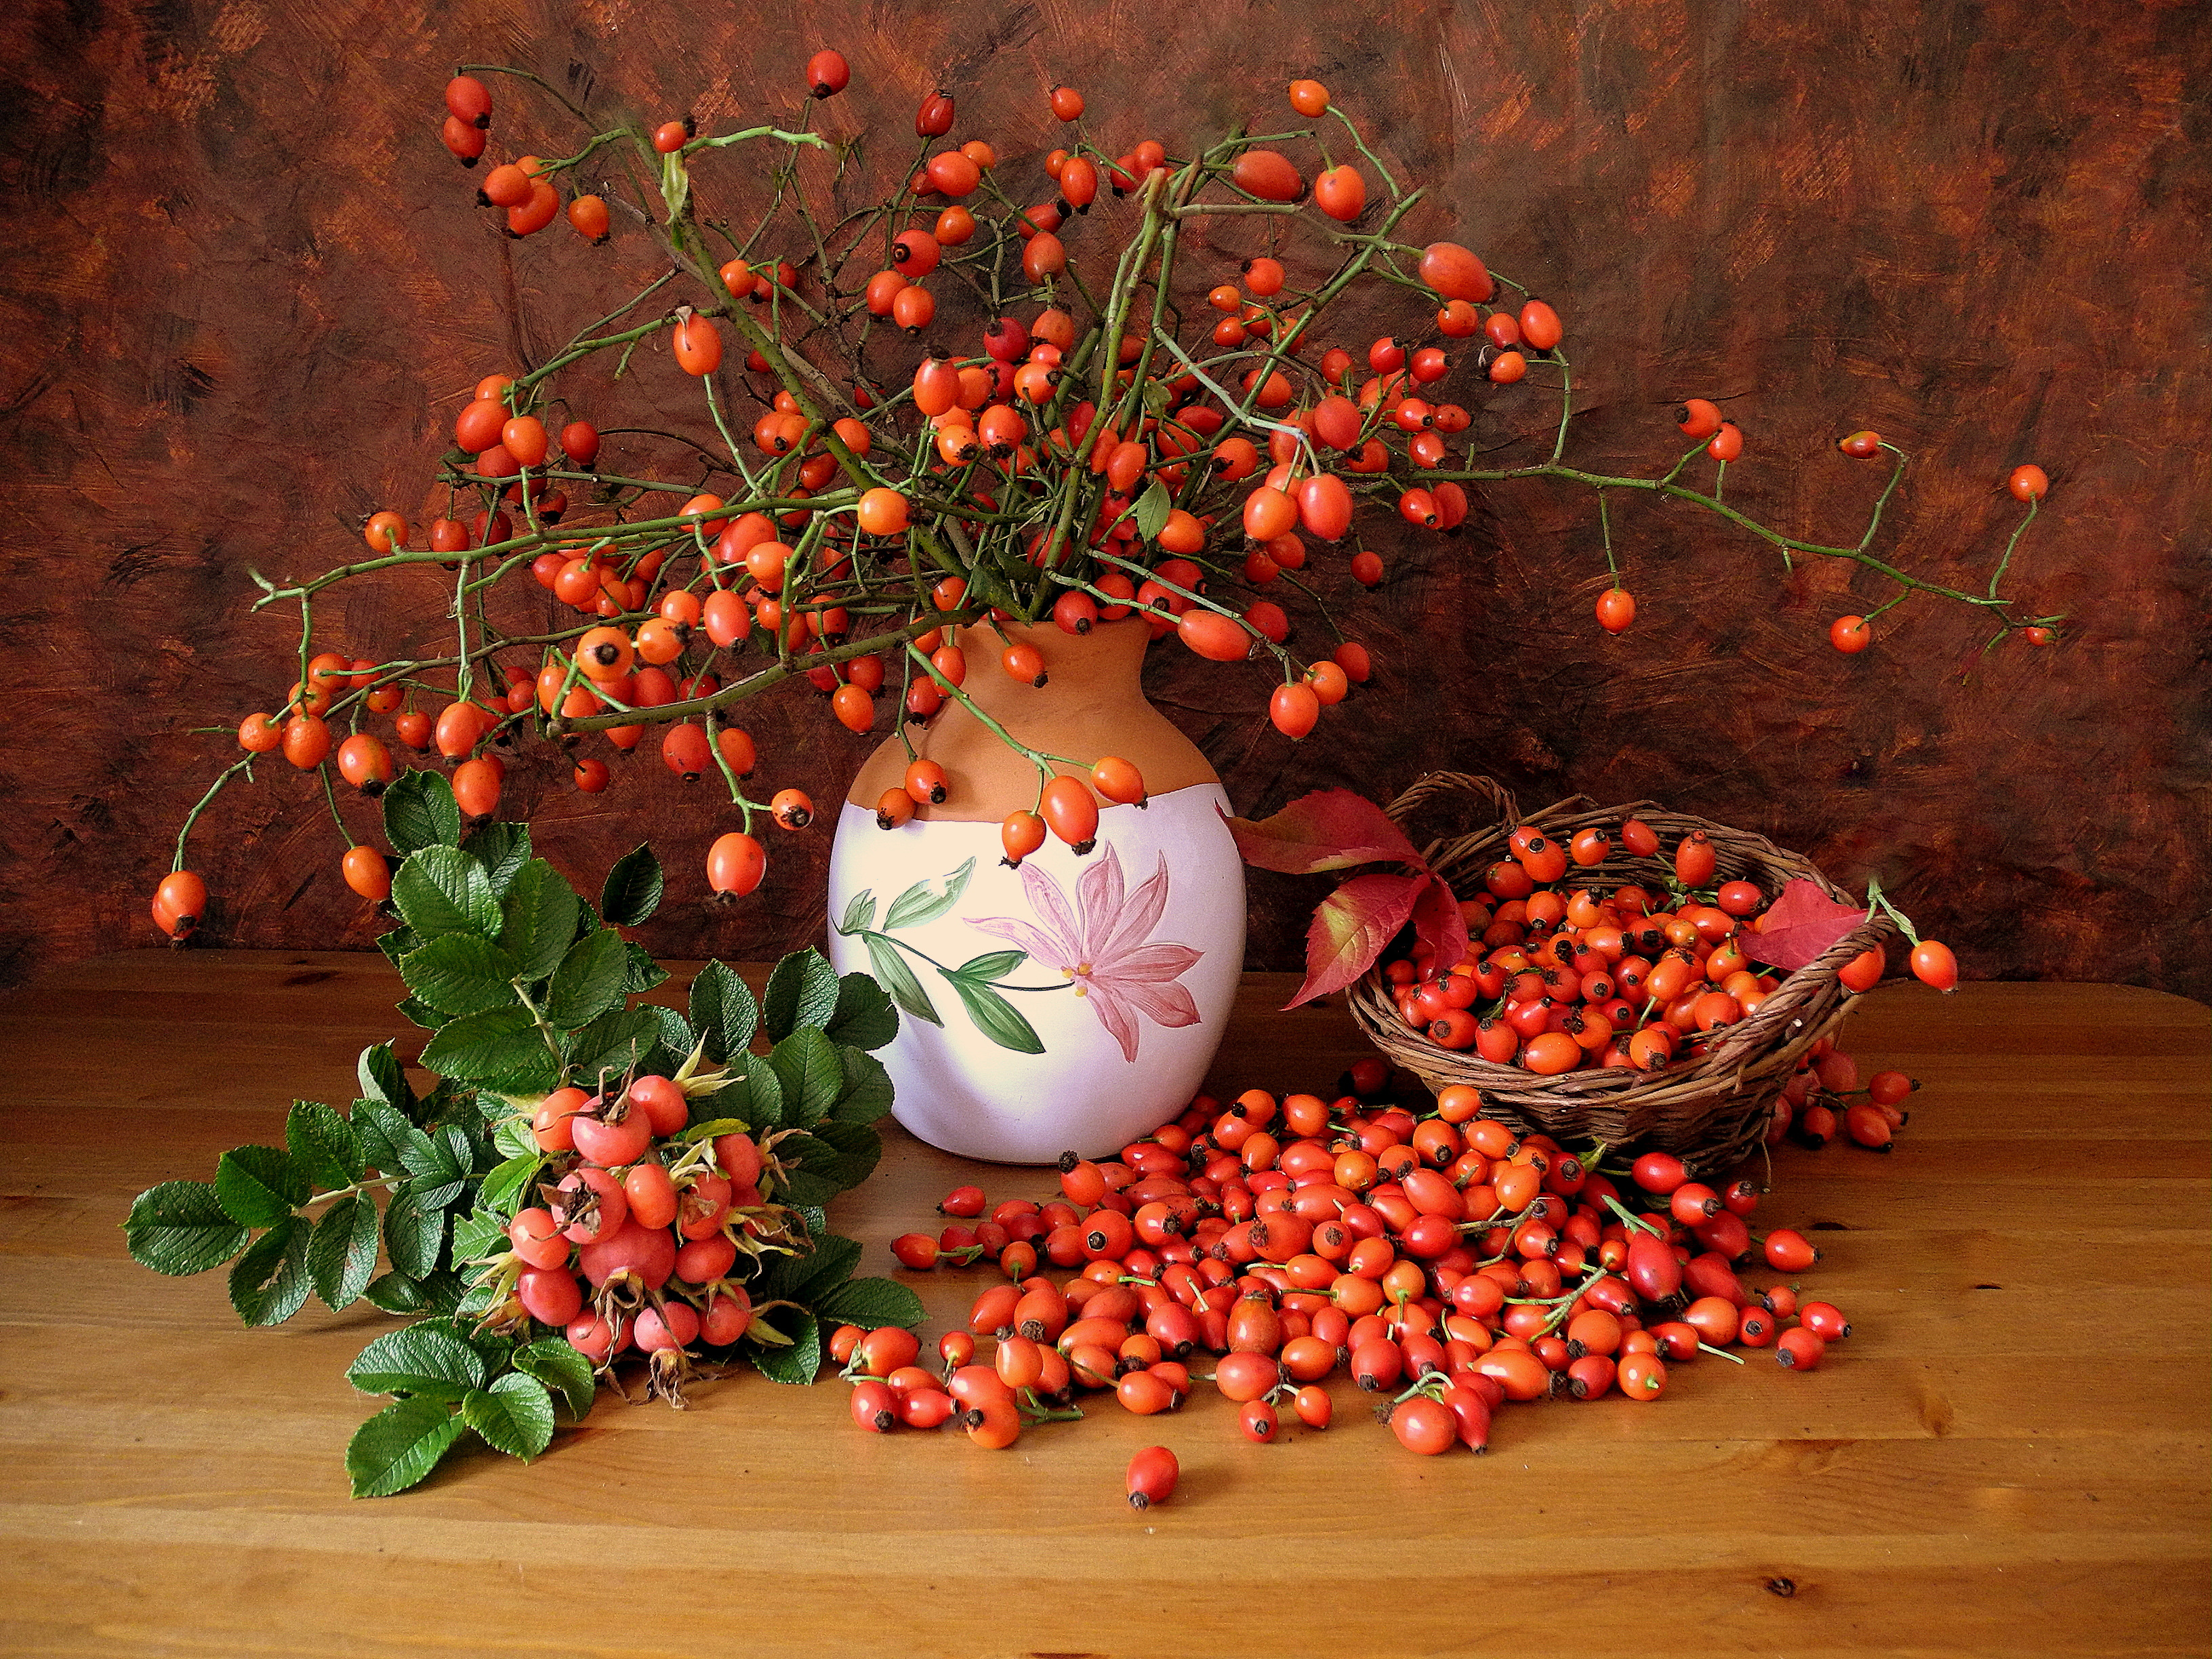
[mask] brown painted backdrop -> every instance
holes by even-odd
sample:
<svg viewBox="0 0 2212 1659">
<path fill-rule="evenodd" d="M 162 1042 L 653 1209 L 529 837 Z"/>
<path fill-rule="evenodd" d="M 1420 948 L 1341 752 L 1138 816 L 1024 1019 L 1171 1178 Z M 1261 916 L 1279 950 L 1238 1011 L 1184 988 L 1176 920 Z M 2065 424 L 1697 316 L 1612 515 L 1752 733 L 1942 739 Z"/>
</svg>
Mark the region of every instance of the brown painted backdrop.
<svg viewBox="0 0 2212 1659">
<path fill-rule="evenodd" d="M 1046 86 L 1079 83 L 1103 142 L 1202 139 L 1243 121 L 1285 125 L 1285 81 L 1315 73 L 1364 118 L 1387 161 L 1429 185 L 1412 239 L 1452 233 L 1555 301 L 1586 385 L 1577 453 L 1625 470 L 1671 453 L 1665 407 L 1686 394 L 1721 395 L 1751 439 L 1729 497 L 1778 525 L 1849 538 L 1877 480 L 1832 449 L 1839 433 L 1870 424 L 1919 457 L 1881 543 L 1912 568 L 1977 584 L 2015 516 L 2001 480 L 2024 459 L 2051 473 L 2051 511 L 2016 556 L 2019 591 L 2076 619 L 2062 648 L 1980 651 L 1986 630 L 1960 607 L 1910 601 L 1862 657 L 1828 649 L 1826 622 L 1883 598 L 1880 584 L 1834 563 L 1784 572 L 1759 545 L 1685 512 L 1623 507 L 1617 531 L 1640 618 L 1616 641 L 1589 620 L 1603 568 L 1590 500 L 1541 484 L 1496 490 L 1470 533 L 1421 557 L 1398 548 L 1390 585 L 1352 616 L 1383 663 L 1379 686 L 1296 747 L 1264 725 L 1262 680 L 1161 650 L 1152 685 L 1254 813 L 1324 784 L 1387 795 L 1431 766 L 1492 770 L 1534 805 L 1578 789 L 1609 802 L 1647 795 L 1800 848 L 1854 885 L 1874 873 L 1978 975 L 2129 980 L 2209 997 L 2206 874 L 2207 143 L 2212 36 L 2201 6 L 2013 0 L 1882 9 L 1626 0 L 1544 5 L 1098 7 L 1068 3 L 702 7 L 665 1 L 29 0 L 0 24 L 6 232 L 0 250 L 0 430 L 8 708 L 0 769 L 0 974 L 153 939 L 144 906 L 180 816 L 234 750 L 216 728 L 278 702 L 293 675 L 286 622 L 248 614 L 248 568 L 305 574 L 356 551 L 361 516 L 386 504 L 419 513 L 457 400 L 480 375 L 545 349 L 655 269 L 641 235 L 587 250 L 562 227 L 510 251 L 434 138 L 441 85 L 459 60 L 531 65 L 614 117 L 695 112 L 713 128 L 790 110 L 805 55 L 835 43 L 853 59 L 854 88 L 824 112 L 832 131 L 879 122 L 885 160 L 904 154 L 915 100 L 939 85 L 959 95 L 960 135 L 991 137 L 1018 191 L 1041 198 Z M 579 798 L 548 770 L 517 769 L 509 799 L 538 814 L 541 846 L 583 872 L 649 834 L 678 878 L 648 942 L 667 953 L 769 956 L 818 928 L 824 842 L 784 843 L 763 900 L 728 915 L 696 902 L 698 857 L 725 817 L 646 754 L 610 795 Z M 307 782 L 282 769 L 210 816 L 192 857 L 220 896 L 206 936 L 244 946 L 368 942 L 373 921 L 337 881 L 333 829 Z M 799 702 L 754 722 L 764 750 L 832 799 L 866 746 Z M 421 638 L 444 594 L 412 587 L 364 594 L 327 618 L 331 640 L 367 653 Z M 1271 878 L 1255 886 L 1254 965 L 1291 967 L 1315 884 Z M 545 106 L 502 86 L 495 143 L 556 152 L 568 131 Z M 621 394 L 632 424 L 673 415 L 688 387 L 655 356 Z M 1542 401 L 1527 391 L 1480 397 L 1486 444 L 1541 426 Z"/>
</svg>

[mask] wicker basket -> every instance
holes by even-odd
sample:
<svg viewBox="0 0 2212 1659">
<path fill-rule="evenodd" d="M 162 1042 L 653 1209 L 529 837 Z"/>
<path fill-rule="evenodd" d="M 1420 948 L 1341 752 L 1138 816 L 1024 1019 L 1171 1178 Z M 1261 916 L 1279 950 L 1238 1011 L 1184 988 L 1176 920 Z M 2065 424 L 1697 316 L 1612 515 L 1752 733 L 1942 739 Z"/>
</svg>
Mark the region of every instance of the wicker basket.
<svg viewBox="0 0 2212 1659">
<path fill-rule="evenodd" d="M 1814 962 L 1787 975 L 1754 1014 L 1718 1034 L 1697 1057 L 1653 1074 L 1607 1067 L 1546 1077 L 1435 1045 L 1401 1020 L 1377 966 L 1354 986 L 1349 1000 L 1355 1017 L 1382 1052 L 1437 1091 L 1453 1085 L 1474 1086 L 1490 1115 L 1524 1130 L 1544 1133 L 1565 1143 L 1596 1139 L 1613 1147 L 1670 1151 L 1703 1175 L 1728 1169 L 1761 1143 L 1776 1100 L 1808 1048 L 1838 1025 L 1852 1001 L 1838 975 L 1852 958 L 1882 942 L 1891 926 L 1878 918 L 1854 929 Z M 1615 830 L 1626 817 L 1638 817 L 1659 834 L 1662 852 L 1641 859 L 1620 850 L 1595 866 L 1573 871 L 1575 882 L 1608 890 L 1632 882 L 1661 887 L 1672 878 L 1671 848 L 1692 830 L 1704 830 L 1717 852 L 1717 881 L 1749 879 L 1771 896 L 1792 878 L 1809 878 L 1838 902 L 1854 902 L 1807 860 L 1754 835 L 1660 809 L 1649 801 L 1603 808 L 1578 795 L 1523 818 L 1508 792 L 1489 778 L 1443 771 L 1425 775 L 1385 810 L 1404 828 L 1425 805 L 1458 793 L 1475 796 L 1498 819 L 1491 827 L 1421 848 L 1430 867 L 1449 880 L 1465 878 L 1507 856 L 1506 837 L 1522 823 L 1540 827 L 1563 845 L 1586 826 Z"/>
</svg>

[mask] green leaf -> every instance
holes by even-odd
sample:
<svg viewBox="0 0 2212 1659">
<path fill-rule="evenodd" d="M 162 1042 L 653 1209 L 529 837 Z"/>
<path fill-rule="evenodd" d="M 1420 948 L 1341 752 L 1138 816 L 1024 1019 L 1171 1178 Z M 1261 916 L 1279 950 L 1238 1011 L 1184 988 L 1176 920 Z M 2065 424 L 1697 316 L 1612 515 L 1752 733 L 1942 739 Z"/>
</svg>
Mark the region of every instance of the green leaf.
<svg viewBox="0 0 2212 1659">
<path fill-rule="evenodd" d="M 768 1059 L 781 1086 L 783 1122 L 788 1126 L 807 1127 L 826 1116 L 844 1091 L 844 1072 L 834 1044 L 814 1025 L 797 1029 L 778 1043 Z"/>
<path fill-rule="evenodd" d="M 871 1124 L 890 1110 L 894 1098 L 893 1085 L 884 1065 L 872 1055 L 856 1048 L 840 1046 L 838 1056 L 845 1074 L 844 1089 L 830 1114 L 832 1120 Z"/>
<path fill-rule="evenodd" d="M 793 1133 L 779 1145 L 779 1153 L 789 1164 L 787 1189 L 780 1196 L 793 1204 L 823 1204 L 863 1182 L 879 1162 L 882 1152 L 881 1138 L 871 1125 L 833 1121 L 818 1122 L 810 1133 Z"/>
<path fill-rule="evenodd" d="M 416 1000 L 447 1015 L 468 1015 L 516 1004 L 520 996 L 512 982 L 518 970 L 512 957 L 479 933 L 456 931 L 434 938 L 403 958 L 399 964 L 403 978 Z"/>
<path fill-rule="evenodd" d="M 882 1048 L 896 1037 L 898 1027 L 898 1012 L 884 989 L 867 974 L 852 973 L 841 976 L 834 1013 L 824 1027 L 825 1034 L 835 1042 L 862 1049 Z"/>
<path fill-rule="evenodd" d="M 659 1022 L 647 1010 L 615 1011 L 602 1015 L 566 1040 L 570 1065 L 582 1086 L 596 1088 L 602 1076 L 620 1076 L 638 1064 L 659 1041 Z"/>
<path fill-rule="evenodd" d="M 483 865 L 495 896 L 504 898 L 520 872 L 532 856 L 532 841 L 528 824 L 489 819 L 478 826 L 462 843 L 462 849 Z"/>
<path fill-rule="evenodd" d="M 870 1329 L 892 1326 L 911 1328 L 920 1324 L 924 1313 L 919 1298 L 909 1287 L 887 1278 L 855 1279 L 833 1290 L 819 1299 L 816 1310 L 821 1319 L 834 1324 L 849 1324 Z"/>
<path fill-rule="evenodd" d="M 343 1188 L 358 1181 L 364 1173 L 360 1138 L 343 1116 L 325 1103 L 296 1100 L 288 1114 L 286 1130 L 287 1150 L 296 1165 L 307 1175 L 312 1187 L 321 1191 Z"/>
<path fill-rule="evenodd" d="M 455 1018 L 438 1031 L 425 1047 L 421 1064 L 441 1075 L 471 1082 L 516 1077 L 543 1078 L 540 1091 L 550 1091 L 557 1080 L 556 1062 L 529 1011 L 508 1006 Z"/>
<path fill-rule="evenodd" d="M 865 890 L 854 896 L 836 930 L 842 935 L 850 935 L 873 928 L 876 912 L 876 902 L 872 891 Z"/>
<path fill-rule="evenodd" d="M 260 1146 L 244 1146 L 222 1155 L 214 1185 L 224 1211 L 235 1221 L 250 1227 L 270 1227 L 289 1217 L 299 1205 L 306 1201 L 311 1190 L 308 1177 L 285 1151 Z"/>
<path fill-rule="evenodd" d="M 963 963 L 949 975 L 981 983 L 1001 979 L 1018 968 L 1027 960 L 1027 952 L 1018 950 L 1005 950 L 979 955 Z"/>
<path fill-rule="evenodd" d="M 396 1188 L 383 1219 L 386 1251 L 394 1268 L 416 1280 L 426 1279 L 437 1267 L 444 1239 L 447 1217 L 444 1211 L 423 1207 L 408 1184 Z"/>
<path fill-rule="evenodd" d="M 371 1394 L 427 1394 L 457 1400 L 466 1389 L 484 1387 L 489 1375 L 483 1358 L 470 1343 L 440 1322 L 426 1320 L 372 1340 L 345 1373 L 356 1389 Z"/>
<path fill-rule="evenodd" d="M 659 1045 L 680 1060 L 690 1057 L 697 1039 L 688 1021 L 674 1010 L 657 1005 L 646 1005 L 645 1009 L 653 1014 L 659 1027 Z"/>
<path fill-rule="evenodd" d="M 364 1049 L 357 1060 L 357 1075 L 362 1097 L 386 1103 L 412 1118 L 415 1097 L 389 1040 Z"/>
<path fill-rule="evenodd" d="M 403 1151 L 402 1164 L 413 1178 L 409 1193 L 425 1212 L 447 1209 L 461 1194 L 472 1165 L 472 1151 L 465 1133 L 459 1125 L 448 1124 Z"/>
<path fill-rule="evenodd" d="M 794 1259 L 793 1286 L 786 1294 L 793 1301 L 811 1302 L 850 1278 L 861 1260 L 862 1248 L 858 1243 L 835 1234 L 819 1234 L 812 1254 Z"/>
<path fill-rule="evenodd" d="M 549 1023 L 566 1030 L 584 1026 L 623 1002 L 628 962 L 624 942 L 610 928 L 601 928 L 577 942 L 568 951 L 550 980 L 544 1010 Z"/>
<path fill-rule="evenodd" d="M 992 1042 L 1000 1047 L 1018 1053 L 1038 1054 L 1044 1052 L 1044 1046 L 1032 1026 L 1007 999 L 994 989 L 956 975 L 949 979 L 976 1027 Z"/>
<path fill-rule="evenodd" d="M 536 1157 L 541 1153 L 532 1128 L 532 1115 L 519 1111 L 500 1119 L 494 1128 L 493 1141 L 495 1149 L 507 1158 Z"/>
<path fill-rule="evenodd" d="M 616 927 L 638 926 L 650 918 L 661 901 L 664 884 L 660 866 L 648 846 L 642 844 L 618 860 L 609 872 L 599 908 L 606 924 Z"/>
<path fill-rule="evenodd" d="M 947 875 L 913 884 L 894 900 L 884 917 L 883 927 L 886 931 L 931 922 L 948 914 L 959 899 L 973 872 L 975 861 L 972 857 Z"/>
<path fill-rule="evenodd" d="M 303 1304 L 310 1288 L 307 1256 L 312 1231 L 305 1218 L 289 1214 L 258 1238 L 234 1265 L 229 1279 L 229 1295 L 233 1306 L 248 1326 L 276 1325 L 289 1318 Z"/>
<path fill-rule="evenodd" d="M 376 945 L 395 969 L 406 953 L 417 947 L 420 942 L 411 931 L 402 926 L 397 926 L 377 937 Z"/>
<path fill-rule="evenodd" d="M 781 1043 L 788 1035 L 804 1027 L 823 1027 L 835 1016 L 841 987 L 834 968 L 811 947 L 789 954 L 777 963 L 766 987 L 763 1000 L 763 1020 L 772 1043 Z"/>
<path fill-rule="evenodd" d="M 895 943 L 880 933 L 869 933 L 861 936 L 868 952 L 874 977 L 902 1011 L 909 1015 L 941 1027 L 944 1022 Z"/>
<path fill-rule="evenodd" d="M 774 1382 L 795 1385 L 811 1384 L 818 1372 L 823 1357 L 819 1325 L 812 1314 L 799 1314 L 787 1334 L 792 1340 L 789 1346 L 762 1349 L 752 1356 L 756 1366 Z"/>
<path fill-rule="evenodd" d="M 496 1379 L 489 1390 L 472 1390 L 462 1400 L 462 1419 L 492 1447 L 529 1462 L 543 1452 L 550 1443 L 555 1422 L 553 1403 L 544 1384 L 526 1373 L 512 1370 Z"/>
<path fill-rule="evenodd" d="M 453 1018 L 417 998 L 408 996 L 394 1006 L 399 1012 L 414 1024 L 426 1030 L 435 1031 L 449 1023 Z"/>
<path fill-rule="evenodd" d="M 574 938 L 581 903 L 567 881 L 544 859 L 532 859 L 520 869 L 501 902 L 502 919 L 498 935 L 500 944 L 517 964 L 519 976 L 528 982 L 547 978 L 556 970 Z"/>
<path fill-rule="evenodd" d="M 746 1052 L 759 1025 L 759 1007 L 749 987 L 735 971 L 719 961 L 710 961 L 690 984 L 688 1016 L 695 1034 L 707 1036 L 707 1060 L 717 1064 Z"/>
<path fill-rule="evenodd" d="M 680 1144 L 689 1146 L 702 1140 L 728 1133 L 749 1133 L 750 1126 L 744 1120 L 734 1117 L 720 1117 L 709 1119 L 691 1124 L 676 1138 Z"/>
<path fill-rule="evenodd" d="M 482 866 L 456 848 L 441 845 L 426 848 L 410 855 L 393 877 L 392 896 L 408 926 L 426 941 L 448 933 L 468 931 L 490 937 L 501 930 L 501 909 Z"/>
<path fill-rule="evenodd" d="M 1166 523 L 1173 504 L 1172 499 L 1163 481 L 1156 477 L 1139 498 L 1134 507 L 1134 517 L 1140 537 L 1146 542 L 1155 541 Z"/>
<path fill-rule="evenodd" d="M 516 1206 L 511 1201 L 524 1192 L 544 1161 L 542 1154 L 535 1152 L 506 1159 L 485 1177 L 479 1188 L 476 1201 L 482 1209 L 494 1211 L 511 1220 Z"/>
<path fill-rule="evenodd" d="M 590 1413 L 595 1397 L 597 1381 L 589 1361 L 562 1338 L 547 1338 L 518 1349 L 512 1358 L 516 1370 L 532 1377 L 559 1395 L 574 1418 L 580 1419 Z"/>
<path fill-rule="evenodd" d="M 737 1117 L 750 1124 L 755 1131 L 764 1132 L 782 1127 L 784 1120 L 783 1094 L 780 1080 L 773 1067 L 763 1057 L 749 1057 L 744 1073 L 707 1100 L 692 1102 L 692 1110 L 712 1118 Z"/>
<path fill-rule="evenodd" d="M 361 1142 L 365 1166 L 390 1175 L 402 1172 L 406 1149 L 423 1140 L 422 1132 L 392 1106 L 381 1100 L 363 1099 L 356 1101 L 351 1123 Z"/>
<path fill-rule="evenodd" d="M 456 1265 L 477 1262 L 503 1251 L 508 1246 L 504 1218 L 481 1206 L 454 1220 L 452 1255 Z"/>
<path fill-rule="evenodd" d="M 372 1280 L 363 1292 L 364 1298 L 386 1313 L 407 1316 L 447 1312 L 459 1303 L 463 1287 L 456 1275 L 441 1270 L 419 1279 L 394 1269 Z"/>
<path fill-rule="evenodd" d="M 382 797 L 382 811 L 386 836 L 403 858 L 434 844 L 456 848 L 460 841 L 461 817 L 448 781 L 440 774 L 425 769 L 407 771 L 386 789 Z"/>
<path fill-rule="evenodd" d="M 633 942 L 624 941 L 623 947 L 626 957 L 623 986 L 624 994 L 636 994 L 653 989 L 671 976 L 657 964 L 650 951 Z M 687 1055 L 690 1046 L 687 1043 L 680 1052 Z"/>
<path fill-rule="evenodd" d="M 229 1218 L 213 1184 L 178 1181 L 161 1183 L 137 1195 L 125 1224 L 130 1253 L 141 1264 L 165 1276 L 185 1276 L 210 1270 L 231 1260 L 246 1243 L 250 1231 Z"/>
<path fill-rule="evenodd" d="M 307 1270 L 316 1294 L 333 1310 L 344 1309 L 361 1296 L 373 1276 L 378 1252 L 380 1216 L 374 1200 L 366 1194 L 355 1194 L 336 1202 L 315 1224 L 307 1250 Z"/>
<path fill-rule="evenodd" d="M 346 1463 L 352 1495 L 356 1498 L 386 1497 L 406 1490 L 424 1480 L 465 1431 L 465 1424 L 443 1401 L 420 1397 L 398 1402 L 368 1419 L 354 1435 L 347 1448 Z"/>
</svg>

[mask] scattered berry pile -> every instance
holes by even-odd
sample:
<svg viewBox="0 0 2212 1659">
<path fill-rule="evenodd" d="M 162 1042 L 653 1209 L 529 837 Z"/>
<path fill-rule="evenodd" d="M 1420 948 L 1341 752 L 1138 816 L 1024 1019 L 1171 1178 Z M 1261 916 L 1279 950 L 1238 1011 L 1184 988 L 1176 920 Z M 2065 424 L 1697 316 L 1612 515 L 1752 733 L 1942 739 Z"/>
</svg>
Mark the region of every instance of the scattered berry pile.
<svg viewBox="0 0 2212 1659">
<path fill-rule="evenodd" d="M 1794 1281 L 1754 1288 L 1738 1275 L 1753 1264 L 1792 1277 L 1812 1268 L 1820 1255 L 1799 1231 L 1751 1230 L 1762 1188 L 1749 1178 L 1708 1187 L 1673 1155 L 1652 1152 L 1616 1166 L 1601 1146 L 1580 1154 L 1480 1115 L 1474 1090 L 1447 1088 L 1424 1117 L 1383 1101 L 1248 1091 L 1227 1106 L 1200 1095 L 1179 1119 L 1109 1161 L 1062 1160 L 1060 1199 L 1042 1205 L 962 1186 L 939 1206 L 951 1221 L 939 1236 L 904 1234 L 891 1247 L 908 1269 L 993 1260 L 1006 1278 L 976 1297 L 965 1327 L 943 1336 L 933 1369 L 912 1332 L 842 1327 L 830 1340 L 863 1429 L 959 1426 L 988 1448 L 1012 1445 L 1028 1424 L 1078 1416 L 1077 1398 L 1107 1393 L 1139 1416 L 1176 1409 L 1204 1382 L 1236 1403 L 1240 1431 L 1256 1442 L 1274 1438 L 1286 1412 L 1310 1428 L 1328 1428 L 1335 1409 L 1327 1382 L 1346 1370 L 1404 1446 L 1424 1455 L 1488 1445 L 1493 1414 L 1508 1402 L 1659 1397 L 1673 1365 L 1735 1348 L 1771 1349 L 1784 1367 L 1811 1370 L 1850 1327 L 1831 1304 L 1801 1300 Z M 1172 1490 L 1172 1459 L 1142 1473 L 1152 1502 Z M 1386 1070 L 1370 1060 L 1346 1081 L 1379 1093 Z"/>
</svg>

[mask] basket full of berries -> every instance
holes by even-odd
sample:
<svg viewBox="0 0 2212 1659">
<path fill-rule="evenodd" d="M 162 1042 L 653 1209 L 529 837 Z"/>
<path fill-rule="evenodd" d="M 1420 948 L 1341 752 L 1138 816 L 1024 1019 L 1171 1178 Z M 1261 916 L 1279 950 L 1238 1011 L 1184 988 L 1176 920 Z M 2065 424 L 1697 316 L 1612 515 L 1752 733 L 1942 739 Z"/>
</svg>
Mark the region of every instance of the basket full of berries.
<svg viewBox="0 0 2212 1659">
<path fill-rule="evenodd" d="M 1489 778 L 1443 771 L 1424 776 L 1383 810 L 1340 791 L 1306 798 L 1266 823 L 1237 826 L 1247 859 L 1275 869 L 1311 871 L 1389 860 L 1411 873 L 1354 876 L 1320 907 L 1309 941 L 1310 977 L 1297 1000 L 1346 988 L 1355 1018 L 1383 1053 L 1439 1092 L 1462 1087 L 1469 1107 L 1556 1139 L 1672 1152 L 1698 1172 L 1725 1169 L 1762 1141 L 1791 1076 L 1826 1049 L 1856 994 L 1880 981 L 1897 915 L 1878 894 L 1856 903 L 1805 859 L 1759 836 L 1640 802 L 1607 807 L 1578 795 L 1525 817 L 1504 788 Z M 1455 797 L 1473 797 L 1483 822 L 1473 830 L 1414 848 L 1405 828 Z"/>
</svg>

